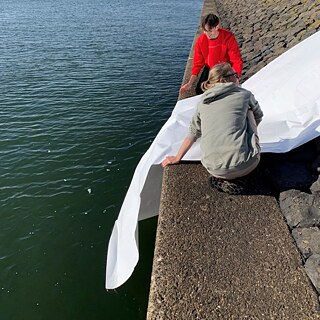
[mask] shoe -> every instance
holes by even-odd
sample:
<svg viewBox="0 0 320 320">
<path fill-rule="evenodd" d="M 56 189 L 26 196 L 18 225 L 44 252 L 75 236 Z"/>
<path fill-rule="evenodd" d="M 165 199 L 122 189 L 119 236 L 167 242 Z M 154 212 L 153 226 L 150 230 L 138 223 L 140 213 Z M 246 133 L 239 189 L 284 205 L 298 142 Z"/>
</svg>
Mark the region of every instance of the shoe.
<svg viewBox="0 0 320 320">
<path fill-rule="evenodd" d="M 221 192 L 223 192 L 231 195 L 235 195 L 244 194 L 246 190 L 246 182 L 243 180 L 239 178 L 231 180 L 227 180 L 218 178 L 212 176 L 212 177 L 209 178 L 209 182 L 211 186 Z"/>
</svg>

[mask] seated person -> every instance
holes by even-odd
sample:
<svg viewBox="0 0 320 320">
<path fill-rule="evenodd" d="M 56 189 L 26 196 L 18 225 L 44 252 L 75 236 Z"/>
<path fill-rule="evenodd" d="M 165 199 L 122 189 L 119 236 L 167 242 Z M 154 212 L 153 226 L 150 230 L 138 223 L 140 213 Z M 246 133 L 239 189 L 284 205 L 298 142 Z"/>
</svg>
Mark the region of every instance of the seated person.
<svg viewBox="0 0 320 320">
<path fill-rule="evenodd" d="M 203 165 L 212 176 L 210 179 L 211 185 L 219 190 L 234 194 L 238 194 L 242 192 L 243 188 L 241 184 L 237 183 L 237 178 L 242 177 L 249 174 L 257 167 L 260 160 L 260 150 L 259 141 L 257 133 L 257 126 L 262 120 L 263 114 L 258 103 L 251 92 L 245 89 L 240 87 L 237 73 L 232 68 L 230 64 L 226 63 L 222 63 L 215 66 L 210 70 L 209 79 L 201 84 L 204 92 L 190 123 L 189 134 L 184 140 L 178 152 L 175 156 L 167 156 L 162 162 L 162 166 L 179 163 L 195 141 L 201 136 L 201 161 Z"/>
</svg>

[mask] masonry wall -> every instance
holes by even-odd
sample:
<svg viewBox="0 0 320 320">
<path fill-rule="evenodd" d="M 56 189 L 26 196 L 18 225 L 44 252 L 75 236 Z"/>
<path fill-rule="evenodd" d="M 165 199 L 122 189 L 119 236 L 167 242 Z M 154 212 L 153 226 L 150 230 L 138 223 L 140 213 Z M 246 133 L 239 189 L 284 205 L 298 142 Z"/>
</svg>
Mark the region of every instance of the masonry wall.
<svg viewBox="0 0 320 320">
<path fill-rule="evenodd" d="M 290 1 L 286 0 L 231 0 L 227 1 L 221 0 L 215 0 L 217 11 L 222 21 L 222 26 L 234 33 L 238 41 L 244 63 L 242 81 L 246 80 L 274 59 L 298 43 L 320 30 L 320 0 L 294 0 Z"/>
</svg>

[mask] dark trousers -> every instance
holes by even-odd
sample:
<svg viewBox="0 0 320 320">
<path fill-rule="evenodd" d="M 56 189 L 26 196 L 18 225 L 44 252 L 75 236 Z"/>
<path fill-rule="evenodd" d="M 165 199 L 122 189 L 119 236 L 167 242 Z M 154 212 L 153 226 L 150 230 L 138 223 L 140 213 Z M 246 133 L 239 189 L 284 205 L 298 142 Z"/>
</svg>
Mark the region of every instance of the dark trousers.
<svg viewBox="0 0 320 320">
<path fill-rule="evenodd" d="M 206 66 L 203 69 L 203 70 L 201 74 L 195 90 L 197 95 L 202 94 L 204 92 L 201 88 L 202 81 L 203 82 L 208 80 L 210 68 Z"/>
</svg>

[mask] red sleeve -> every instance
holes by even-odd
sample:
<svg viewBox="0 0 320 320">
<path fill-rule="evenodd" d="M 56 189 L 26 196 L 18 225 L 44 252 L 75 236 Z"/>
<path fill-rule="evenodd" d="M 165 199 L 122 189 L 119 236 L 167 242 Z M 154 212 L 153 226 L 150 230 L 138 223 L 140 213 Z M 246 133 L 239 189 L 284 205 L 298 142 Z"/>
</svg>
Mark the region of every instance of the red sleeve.
<svg viewBox="0 0 320 320">
<path fill-rule="evenodd" d="M 231 35 L 228 42 L 228 53 L 232 68 L 237 72 L 239 76 L 241 76 L 242 70 L 242 66 L 243 64 L 241 56 L 239 47 L 234 35 Z"/>
<path fill-rule="evenodd" d="M 198 76 L 198 75 L 205 63 L 205 60 L 202 53 L 201 46 L 201 35 L 197 40 L 195 45 L 192 70 L 192 75 Z"/>
</svg>

